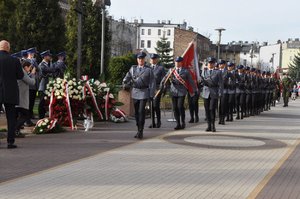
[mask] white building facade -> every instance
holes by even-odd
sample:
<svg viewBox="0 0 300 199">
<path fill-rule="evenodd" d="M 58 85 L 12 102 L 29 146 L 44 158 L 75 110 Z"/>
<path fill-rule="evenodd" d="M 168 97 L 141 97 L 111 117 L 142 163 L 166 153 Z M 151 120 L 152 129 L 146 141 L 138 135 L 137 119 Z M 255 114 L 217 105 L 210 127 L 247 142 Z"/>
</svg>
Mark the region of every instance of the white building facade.
<svg viewBox="0 0 300 199">
<path fill-rule="evenodd" d="M 149 53 L 156 53 L 157 42 L 161 40 L 162 37 L 165 37 L 170 44 L 170 48 L 174 49 L 174 38 L 175 28 L 187 29 L 186 28 L 186 21 L 182 24 L 173 24 L 172 25 L 170 21 L 159 21 L 156 23 L 143 23 L 143 20 L 141 20 L 140 23 L 135 22 L 138 28 L 137 31 L 137 49 L 145 50 Z"/>
<path fill-rule="evenodd" d="M 277 70 L 275 69 L 281 68 L 281 44 L 279 43 L 280 44 L 269 45 L 265 45 L 260 47 L 259 60 L 261 67 L 262 70 L 270 71 L 273 72 Z"/>
<path fill-rule="evenodd" d="M 257 43 L 248 44 L 248 42 L 241 45 L 240 60 L 240 64 L 247 66 L 253 67 L 257 68 L 258 67 L 259 59 L 259 44 Z"/>
</svg>

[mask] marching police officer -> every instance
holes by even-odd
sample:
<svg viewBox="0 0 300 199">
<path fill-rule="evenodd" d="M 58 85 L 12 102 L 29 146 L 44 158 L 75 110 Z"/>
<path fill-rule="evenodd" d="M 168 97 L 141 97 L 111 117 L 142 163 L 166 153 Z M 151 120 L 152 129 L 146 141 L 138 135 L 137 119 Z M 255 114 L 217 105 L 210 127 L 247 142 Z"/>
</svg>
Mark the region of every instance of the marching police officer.
<svg viewBox="0 0 300 199">
<path fill-rule="evenodd" d="M 219 106 L 219 124 L 225 125 L 225 116 L 227 115 L 228 105 L 227 107 L 228 101 L 228 81 L 228 77 L 227 73 L 228 73 L 226 66 L 226 64 L 225 60 L 220 60 L 218 64 L 219 66 L 219 70 L 221 71 L 223 79 L 224 87 L 222 95 L 220 99 Z"/>
<path fill-rule="evenodd" d="M 137 54 L 137 61 L 138 65 L 133 65 L 127 73 L 123 80 L 123 88 L 127 89 L 132 87 L 131 95 L 133 99 L 134 106 L 135 112 L 136 126 L 137 124 L 138 131 L 134 138 L 143 139 L 143 132 L 145 121 L 145 107 L 148 100 L 153 98 L 155 90 L 156 85 L 154 76 L 153 71 L 149 66 L 145 65 L 145 61 L 146 53 L 141 52 Z"/>
<path fill-rule="evenodd" d="M 196 91 L 196 86 L 188 70 L 183 67 L 183 58 L 179 56 L 175 60 L 175 68 L 169 70 L 165 77 L 164 77 L 161 82 L 160 87 L 162 90 L 165 86 L 166 81 L 170 78 L 171 84 L 170 90 L 172 98 L 172 107 L 173 105 L 174 116 L 176 120 L 177 126 L 176 124 L 175 130 L 184 129 L 186 124 L 185 123 L 185 112 L 184 103 L 185 97 L 188 92 L 190 86 L 191 86 L 191 91 L 189 91 L 190 92 L 192 96 Z"/>
<path fill-rule="evenodd" d="M 245 115 L 243 116 L 248 117 L 249 117 L 251 112 L 252 102 L 251 103 L 252 97 L 252 78 L 250 68 L 249 66 L 246 66 L 245 71 L 246 72 L 245 75 Z"/>
<path fill-rule="evenodd" d="M 40 100 L 38 110 L 40 119 L 44 118 L 45 116 L 46 111 L 44 105 L 45 107 L 45 99 L 44 99 L 46 87 L 49 81 L 49 77 L 53 77 L 57 71 L 57 69 L 51 65 L 52 55 L 50 52 L 50 50 L 46 50 L 40 54 L 43 59 L 41 63 L 39 65 L 40 74 L 39 75 L 41 79 L 39 86 L 39 90 L 38 88 Z"/>
<path fill-rule="evenodd" d="M 251 68 L 250 70 L 251 78 L 251 90 L 252 88 L 251 97 L 251 110 L 250 115 L 253 116 L 257 114 L 258 114 L 257 102 L 258 94 L 258 78 L 256 73 L 256 69 L 255 68 Z"/>
<path fill-rule="evenodd" d="M 235 75 L 235 67 L 234 63 L 230 62 L 228 62 L 227 65 L 227 80 L 226 84 L 228 96 L 228 109 L 226 121 L 233 121 L 233 111 L 235 103 L 236 84 Z M 224 85 L 225 87 L 225 84 Z"/>
<path fill-rule="evenodd" d="M 240 65 L 237 67 L 238 71 L 236 75 L 236 94 L 235 98 L 237 115 L 236 119 L 243 119 L 244 117 L 244 111 L 245 103 L 244 105 L 245 97 L 245 81 L 244 66 L 242 65 Z"/>
<path fill-rule="evenodd" d="M 206 130 L 207 131 L 217 132 L 216 131 L 215 124 L 215 120 L 216 110 L 218 103 L 218 98 L 222 96 L 223 92 L 223 81 L 222 72 L 219 70 L 215 70 L 216 59 L 212 57 L 208 57 L 207 61 L 208 61 L 208 69 L 203 71 L 202 80 L 204 85 L 203 89 L 202 96 L 204 99 L 204 104 L 207 121 L 208 126 Z"/>
<path fill-rule="evenodd" d="M 161 81 L 166 74 L 164 67 L 158 64 L 159 60 L 159 55 L 157 54 L 151 54 L 150 59 L 151 57 L 150 62 L 151 66 L 150 67 L 152 68 L 156 84 L 156 90 L 158 90 Z M 160 128 L 161 124 L 161 115 L 160 104 L 162 93 L 163 92 L 159 92 L 159 94 L 153 99 L 152 106 L 152 123 L 154 123 L 150 125 L 149 128 Z M 157 122 L 158 123 L 155 123 L 155 116 L 156 114 Z"/>
</svg>

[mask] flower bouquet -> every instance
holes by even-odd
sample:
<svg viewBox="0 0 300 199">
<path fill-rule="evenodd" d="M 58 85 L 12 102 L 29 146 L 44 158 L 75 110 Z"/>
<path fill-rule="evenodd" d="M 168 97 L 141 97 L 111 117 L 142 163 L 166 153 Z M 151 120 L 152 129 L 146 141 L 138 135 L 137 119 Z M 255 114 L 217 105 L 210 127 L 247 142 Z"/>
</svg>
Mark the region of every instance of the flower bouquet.
<svg viewBox="0 0 300 199">
<path fill-rule="evenodd" d="M 115 109 L 111 111 L 110 118 L 111 121 L 117 123 L 124 122 L 128 121 L 128 119 L 124 111 L 121 110 L 117 108 L 115 108 Z"/>
<path fill-rule="evenodd" d="M 65 130 L 61 128 L 61 126 L 57 123 L 57 119 L 46 118 L 39 120 L 36 124 L 35 129 L 34 127 L 33 133 L 38 134 L 52 133 L 56 133 L 64 131 Z"/>
</svg>

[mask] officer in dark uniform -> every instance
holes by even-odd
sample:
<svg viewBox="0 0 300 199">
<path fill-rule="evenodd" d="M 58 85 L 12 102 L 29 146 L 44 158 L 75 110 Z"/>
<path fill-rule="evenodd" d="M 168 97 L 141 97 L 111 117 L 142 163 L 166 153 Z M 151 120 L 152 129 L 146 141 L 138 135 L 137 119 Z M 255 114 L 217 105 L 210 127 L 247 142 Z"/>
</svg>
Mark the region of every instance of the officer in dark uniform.
<svg viewBox="0 0 300 199">
<path fill-rule="evenodd" d="M 233 121 L 233 111 L 235 103 L 236 86 L 235 73 L 235 67 L 234 63 L 230 62 L 228 62 L 227 65 L 227 80 L 226 84 L 228 96 L 228 109 L 226 121 Z M 225 82 L 224 85 L 225 87 Z"/>
<path fill-rule="evenodd" d="M 188 93 L 187 97 L 188 99 L 189 110 L 190 114 L 190 118 L 189 123 L 195 123 L 199 122 L 199 97 L 200 93 L 199 91 L 200 87 L 199 82 L 196 81 L 198 80 L 194 80 L 194 81 L 196 88 L 196 92 L 194 93 Z"/>
<path fill-rule="evenodd" d="M 135 118 L 138 131 L 134 138 L 143 139 L 143 132 L 145 121 L 145 107 L 148 100 L 154 98 L 155 89 L 156 85 L 154 76 L 153 71 L 149 66 L 145 65 L 145 61 L 146 53 L 141 52 L 137 54 L 137 61 L 138 65 L 133 65 L 127 73 L 123 80 L 123 88 L 128 89 L 132 87 L 131 95 L 133 99 L 134 106 L 135 112 Z"/>
<path fill-rule="evenodd" d="M 284 103 L 283 107 L 288 107 L 289 98 L 291 89 L 292 89 L 292 85 L 293 85 L 291 78 L 289 77 L 287 73 L 282 74 L 284 75 L 282 81 L 283 90 L 282 91 L 282 95 Z"/>
<path fill-rule="evenodd" d="M 219 66 L 219 70 L 220 70 L 222 74 L 224 87 L 222 97 L 220 98 L 219 107 L 219 124 L 225 125 L 225 116 L 227 115 L 228 109 L 228 77 L 227 73 L 228 73 L 226 65 L 227 65 L 225 60 L 220 60 L 218 64 Z"/>
<path fill-rule="evenodd" d="M 252 97 L 252 77 L 250 73 L 250 67 L 248 66 L 246 66 L 245 71 L 245 115 L 243 116 L 248 117 L 250 116 L 250 114 L 252 106 L 252 101 L 251 103 Z"/>
<path fill-rule="evenodd" d="M 207 59 L 208 63 L 208 69 L 203 71 L 202 80 L 204 85 L 202 93 L 202 97 L 204 98 L 204 104 L 208 127 L 207 127 L 206 131 L 209 131 L 216 132 L 215 124 L 216 110 L 218 103 L 218 98 L 222 97 L 223 91 L 223 80 L 222 73 L 220 70 L 216 70 L 214 69 L 216 64 L 216 59 L 212 57 L 208 57 Z"/>
<path fill-rule="evenodd" d="M 39 84 L 39 90 L 38 88 L 40 100 L 38 109 L 39 113 L 39 117 L 40 119 L 44 118 L 46 113 L 45 106 L 45 98 L 44 100 L 45 95 L 46 85 L 47 85 L 49 81 L 49 77 L 53 77 L 56 74 L 57 70 L 56 68 L 51 65 L 52 55 L 50 52 L 50 50 L 46 50 L 40 54 L 43 59 L 41 63 L 39 65 L 39 76 L 41 80 Z"/>
<path fill-rule="evenodd" d="M 244 118 L 245 100 L 245 85 L 246 81 L 244 71 L 244 66 L 242 65 L 240 65 L 237 67 L 238 71 L 236 75 L 236 97 L 235 95 L 237 117 L 236 116 L 237 121 L 238 119 L 242 119 Z"/>
<path fill-rule="evenodd" d="M 261 73 L 260 69 L 257 69 L 256 72 L 256 85 L 257 83 L 255 99 L 256 107 L 255 106 L 256 110 L 256 115 L 259 115 L 261 111 L 260 107 L 261 99 L 261 88 L 262 82 L 261 77 Z"/>
<path fill-rule="evenodd" d="M 165 77 L 163 78 L 161 82 L 160 87 L 162 89 L 166 86 L 165 83 L 168 78 L 171 82 L 170 91 L 172 98 L 172 105 L 177 125 L 176 124 L 175 130 L 184 129 L 186 125 L 185 122 L 185 112 L 184 103 L 185 97 L 188 92 L 188 86 L 190 85 L 192 90 L 191 95 L 196 92 L 196 86 L 188 70 L 184 68 L 182 63 L 183 59 L 182 57 L 177 57 L 175 60 L 175 64 L 176 62 L 175 68 L 169 70 Z"/>
<path fill-rule="evenodd" d="M 266 71 L 263 71 L 261 77 L 262 82 L 261 87 L 261 91 L 262 95 L 261 96 L 261 110 L 262 112 L 267 110 L 264 108 L 266 107 L 267 91 L 267 86 L 268 86 L 267 84 Z"/>
<path fill-rule="evenodd" d="M 251 78 L 251 86 L 252 90 L 251 95 L 251 111 L 250 115 L 253 116 L 256 114 L 257 114 L 257 100 L 258 84 L 258 79 L 256 74 L 256 70 L 255 68 L 251 68 L 250 70 Z"/>
<path fill-rule="evenodd" d="M 265 111 L 266 111 L 270 110 L 271 96 L 272 85 L 271 84 L 271 74 L 268 70 L 266 73 L 265 80 L 266 78 L 266 91 L 265 102 L 266 100 L 265 105 Z"/>
<path fill-rule="evenodd" d="M 67 67 L 65 63 L 66 54 L 63 50 L 63 52 L 59 52 L 57 55 L 58 59 L 54 64 L 54 67 L 57 68 L 57 74 L 55 74 L 55 77 L 64 78 L 64 73 L 66 69 L 66 67 Z"/>
<path fill-rule="evenodd" d="M 157 54 L 151 54 L 150 59 L 151 57 L 150 62 L 151 66 L 150 67 L 152 68 L 155 79 L 156 85 L 156 90 L 158 90 L 161 81 L 166 74 L 164 67 L 158 64 L 159 62 L 159 55 Z M 162 92 L 158 92 L 160 93 L 153 99 L 152 118 L 153 121 L 151 122 L 154 123 L 150 125 L 149 128 L 160 128 L 161 124 L 161 113 L 160 104 L 161 100 Z M 158 123 L 155 123 L 155 116 L 156 114 L 157 122 Z"/>
</svg>

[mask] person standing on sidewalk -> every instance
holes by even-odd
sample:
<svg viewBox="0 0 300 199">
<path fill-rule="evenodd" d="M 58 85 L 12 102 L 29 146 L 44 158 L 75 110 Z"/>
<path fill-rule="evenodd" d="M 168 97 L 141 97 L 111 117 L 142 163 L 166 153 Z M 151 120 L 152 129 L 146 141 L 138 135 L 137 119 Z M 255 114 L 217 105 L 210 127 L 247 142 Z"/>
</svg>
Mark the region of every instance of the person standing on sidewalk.
<svg viewBox="0 0 300 199">
<path fill-rule="evenodd" d="M 0 105 L 4 104 L 6 113 L 7 123 L 7 131 L 8 129 L 7 138 L 7 144 L 8 142 L 7 148 L 10 149 L 17 148 L 17 145 L 14 144 L 15 140 L 16 114 L 15 105 L 19 104 L 19 93 L 17 81 L 18 80 L 23 78 L 24 74 L 22 70 L 21 64 L 19 60 L 9 55 L 10 49 L 10 45 L 8 41 L 2 40 L 0 43 Z"/>
<path fill-rule="evenodd" d="M 137 135 L 136 133 L 135 138 L 142 139 L 143 137 L 143 132 L 145 121 L 145 108 L 147 101 L 153 99 L 156 86 L 153 71 L 150 67 L 145 64 L 146 53 L 142 52 L 137 54 L 137 61 L 138 65 L 133 65 L 127 73 L 123 80 L 123 88 L 128 89 L 132 87 L 131 96 L 133 100 L 135 112 L 135 117 L 136 123 L 138 130 Z"/>
<path fill-rule="evenodd" d="M 283 79 L 282 80 L 282 84 L 283 88 L 282 95 L 284 102 L 284 103 L 283 107 L 287 107 L 288 106 L 289 98 L 292 87 L 292 81 L 290 77 L 289 77 L 287 73 L 282 74 L 284 75 Z"/>
<path fill-rule="evenodd" d="M 203 72 L 202 80 L 204 85 L 203 89 L 202 96 L 204 99 L 204 104 L 205 112 L 207 120 L 208 127 L 207 127 L 206 131 L 209 131 L 216 132 L 215 123 L 216 114 L 216 110 L 218 103 L 218 99 L 222 97 L 223 91 L 223 81 L 222 72 L 219 70 L 215 70 L 216 59 L 212 57 L 208 57 L 207 62 L 208 60 L 208 69 Z"/>
<path fill-rule="evenodd" d="M 56 73 L 57 72 L 57 68 L 53 67 L 51 63 L 52 57 L 52 53 L 51 55 L 50 50 L 48 50 L 43 52 L 42 51 L 41 55 L 43 58 L 42 62 L 39 65 L 39 71 L 40 69 L 39 75 L 41 79 L 41 80 L 39 84 L 39 90 L 38 88 L 40 98 L 38 110 L 39 114 L 39 119 L 43 119 L 44 118 L 46 113 L 45 106 L 45 98 L 44 100 L 45 95 L 46 85 L 47 85 L 49 81 L 49 77 L 53 77 Z"/>
<path fill-rule="evenodd" d="M 224 125 L 225 125 L 225 116 L 227 115 L 228 109 L 228 74 L 227 65 L 225 60 L 219 60 L 219 70 L 221 71 L 223 80 L 224 87 L 223 91 L 222 96 L 220 99 L 219 106 L 219 124 Z"/>
<path fill-rule="evenodd" d="M 159 62 L 159 55 L 157 54 L 151 54 L 150 59 L 151 68 L 152 68 L 155 79 L 156 85 L 156 90 L 159 90 L 159 86 L 161 81 L 165 75 L 166 73 L 164 67 L 158 64 Z M 161 115 L 160 104 L 162 93 L 163 92 L 160 92 L 151 103 L 153 107 L 151 111 L 152 111 L 152 120 L 154 121 L 153 124 L 150 125 L 149 128 L 160 128 L 161 124 Z M 157 118 L 157 123 L 155 123 L 155 114 Z"/>
<path fill-rule="evenodd" d="M 34 124 L 31 120 L 31 119 L 35 119 L 34 117 L 33 110 L 37 93 L 38 87 L 38 76 L 36 76 L 36 73 L 31 75 L 31 73 L 29 73 L 29 77 L 34 76 L 35 78 L 35 84 L 33 85 L 29 85 L 29 106 L 30 118 L 26 121 L 25 125 L 28 126 L 34 126 Z M 38 64 L 35 57 L 37 52 L 36 48 L 34 47 L 27 49 L 28 58 L 26 59 L 31 63 L 32 69 L 33 70 L 38 73 L 39 72 L 38 68 Z"/>
<path fill-rule="evenodd" d="M 170 91 L 172 98 L 172 105 L 175 119 L 177 124 L 175 128 L 174 127 L 175 130 L 184 129 L 186 125 L 185 122 L 185 114 L 184 101 L 186 96 L 188 92 L 188 85 L 190 85 L 191 86 L 193 91 L 190 93 L 192 94 L 196 92 L 196 86 L 189 71 L 183 67 L 183 58 L 179 56 L 180 57 L 176 57 L 175 62 L 176 63 L 175 68 L 169 70 L 165 77 L 162 80 L 160 86 L 161 90 L 163 90 L 166 85 L 165 84 L 168 79 L 168 77 L 171 82 Z"/>
<path fill-rule="evenodd" d="M 231 62 L 228 62 L 227 65 L 227 81 L 226 86 L 227 84 L 228 102 L 228 108 L 226 121 L 228 121 L 232 122 L 233 120 L 233 112 L 235 104 L 235 95 L 236 91 L 235 68 L 235 64 Z"/>
<path fill-rule="evenodd" d="M 33 68 L 30 62 L 25 60 L 22 64 L 24 76 L 22 80 L 18 80 L 19 94 L 19 105 L 16 106 L 16 112 L 18 117 L 17 122 L 15 136 L 21 138 L 25 137 L 25 135 L 20 132 L 21 127 L 24 123 L 24 122 L 29 120 L 31 115 L 30 116 L 29 106 L 30 102 L 29 101 L 30 97 L 29 96 L 29 87 L 33 85 L 35 85 L 36 80 L 35 79 L 36 68 L 31 69 Z M 30 72 L 30 77 L 29 75 Z"/>
</svg>

